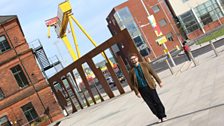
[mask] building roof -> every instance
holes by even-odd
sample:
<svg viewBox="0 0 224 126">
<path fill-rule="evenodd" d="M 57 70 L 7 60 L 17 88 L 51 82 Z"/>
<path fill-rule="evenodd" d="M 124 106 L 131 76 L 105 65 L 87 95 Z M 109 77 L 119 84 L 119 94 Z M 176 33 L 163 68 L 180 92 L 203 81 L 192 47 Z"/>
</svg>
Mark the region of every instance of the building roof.
<svg viewBox="0 0 224 126">
<path fill-rule="evenodd" d="M 2 25 L 14 19 L 16 19 L 21 30 L 24 37 L 24 34 L 22 28 L 18 19 L 17 15 L 7 15 L 1 16 L 0 14 L 0 25 Z"/>
<path fill-rule="evenodd" d="M 0 16 L 0 24 L 4 24 L 9 21 L 18 17 L 15 15 L 8 15 L 6 16 Z"/>
</svg>

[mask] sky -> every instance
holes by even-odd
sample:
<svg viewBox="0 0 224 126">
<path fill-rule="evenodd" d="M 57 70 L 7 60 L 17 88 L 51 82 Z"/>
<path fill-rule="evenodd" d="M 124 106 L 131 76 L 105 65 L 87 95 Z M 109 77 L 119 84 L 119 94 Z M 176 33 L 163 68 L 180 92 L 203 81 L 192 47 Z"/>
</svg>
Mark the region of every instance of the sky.
<svg viewBox="0 0 224 126">
<path fill-rule="evenodd" d="M 67 66 L 73 62 L 66 48 L 61 39 L 57 38 L 56 34 L 53 28 L 51 28 L 51 36 L 50 40 L 47 36 L 47 28 L 44 21 L 53 17 L 57 16 L 58 4 L 65 0 L 35 0 L 37 1 L 29 0 L 0 0 L 0 4 L 1 6 L 0 11 L 0 15 L 17 15 L 28 43 L 32 43 L 32 41 L 39 39 L 41 42 L 48 57 L 52 57 L 56 54 L 62 62 L 63 66 Z M 98 44 L 102 43 L 111 37 L 111 34 L 107 26 L 106 18 L 114 7 L 128 0 L 70 0 L 72 7 L 74 16 L 96 42 Z M 93 49 L 94 47 L 88 39 L 83 35 L 79 29 L 75 25 L 75 31 L 80 49 L 81 55 L 83 55 Z M 73 46 L 73 49 L 75 49 L 71 35 L 71 33 L 68 33 L 69 39 Z"/>
</svg>

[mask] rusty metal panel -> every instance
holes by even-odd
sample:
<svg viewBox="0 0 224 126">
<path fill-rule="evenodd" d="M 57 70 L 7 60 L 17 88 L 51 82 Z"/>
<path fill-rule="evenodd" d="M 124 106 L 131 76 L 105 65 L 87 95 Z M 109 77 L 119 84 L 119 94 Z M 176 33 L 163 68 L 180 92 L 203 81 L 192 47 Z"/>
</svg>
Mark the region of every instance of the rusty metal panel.
<svg viewBox="0 0 224 126">
<path fill-rule="evenodd" d="M 77 110 L 71 98 L 71 97 L 68 92 L 64 84 L 61 79 L 57 82 L 59 82 L 65 90 L 68 95 L 70 101 L 72 106 L 72 113 L 76 112 Z"/>
<path fill-rule="evenodd" d="M 66 75 L 66 79 L 68 82 L 69 86 L 72 91 L 72 92 L 74 95 L 81 109 L 83 109 L 83 107 L 77 96 L 73 86 L 72 87 L 72 83 Z"/>
<path fill-rule="evenodd" d="M 96 68 L 96 67 L 92 60 L 88 60 L 87 62 L 91 69 L 94 73 L 97 78 L 105 91 L 110 98 L 114 97 L 114 95 L 112 91 L 107 83 L 106 79 L 105 79 L 103 74 L 101 70 Z"/>
<path fill-rule="evenodd" d="M 124 94 L 125 92 L 122 86 L 121 85 L 121 84 L 118 79 L 114 71 L 113 70 L 112 65 L 111 67 L 110 63 L 106 63 L 106 65 L 111 75 L 112 79 L 113 79 L 118 90 L 120 94 Z"/>
<path fill-rule="evenodd" d="M 82 64 L 84 64 L 86 61 L 86 59 L 89 59 L 94 57 L 99 54 L 105 50 L 109 48 L 113 45 L 118 43 L 122 43 L 124 45 L 124 49 L 127 55 L 124 56 L 127 56 L 129 52 L 130 53 L 136 53 L 140 55 L 137 50 L 137 49 L 134 44 L 133 41 L 130 36 L 127 30 L 124 30 L 118 34 L 112 38 L 111 38 L 105 42 L 95 48 L 91 51 L 80 58 L 76 61 L 64 68 L 63 70 L 56 74 L 52 77 L 47 80 L 50 82 L 50 83 L 56 79 L 56 78 L 60 78 L 61 75 L 66 75 L 67 72 L 76 68 Z M 141 58 L 140 59 L 141 61 Z"/>
<path fill-rule="evenodd" d="M 135 53 L 139 56 L 139 60 L 142 61 L 143 59 L 139 53 L 134 43 L 127 30 L 124 30 L 115 36 L 109 39 L 105 42 L 95 48 L 94 49 L 83 56 L 76 61 L 69 65 L 61 71 L 50 78 L 48 80 L 52 88 L 52 84 L 56 81 L 61 83 L 61 77 L 63 76 L 67 76 L 67 73 L 71 73 L 73 78 L 75 78 L 73 72 L 70 72 L 76 69 L 77 69 L 87 89 L 90 96 L 95 104 L 96 104 L 93 94 L 90 88 L 90 86 L 84 72 L 82 66 L 85 63 L 87 63 L 93 72 L 96 76 L 102 86 L 104 90 L 110 98 L 114 97 L 114 95 L 107 82 L 102 72 L 98 67 L 97 69 L 94 63 L 93 64 L 92 58 L 98 55 L 104 51 L 104 50 L 111 49 L 111 48 L 114 44 L 118 44 L 123 46 L 119 48 L 120 50 L 121 51 L 115 54 L 117 61 L 120 67 L 122 72 L 127 80 L 128 83 L 131 88 L 132 90 L 132 88 L 129 77 L 128 72 L 126 65 L 130 64 L 128 60 L 127 59 L 128 54 L 131 53 Z M 110 64 L 107 64 L 108 69 L 113 78 L 120 93 L 125 93 L 123 88 L 117 78 Z M 70 98 L 73 108 L 74 111 L 77 111 L 71 99 L 72 98 Z M 85 99 L 88 106 L 89 106 L 88 100 L 86 98 L 84 92 L 83 94 Z M 69 83 L 69 79 L 67 79 L 71 89 L 75 90 L 70 86 L 72 86 L 70 81 Z M 100 96 L 102 101 L 104 100 L 100 94 L 100 93 L 97 89 L 97 92 Z M 64 87 L 63 83 L 62 84 Z M 66 88 L 65 89 L 67 92 Z"/>
<path fill-rule="evenodd" d="M 90 105 L 83 91 L 81 91 L 85 100 L 88 107 L 90 106 Z M 76 87 L 78 88 L 79 86 L 78 87 L 76 79 L 73 73 L 72 71 L 71 74 L 73 78 L 73 79 L 75 82 Z"/>
<path fill-rule="evenodd" d="M 83 81 L 88 92 L 94 103 L 95 105 L 96 103 L 96 102 L 92 92 L 90 86 L 86 77 L 83 69 L 82 66 L 78 66 L 80 67 L 77 67 L 77 69 Z"/>
<path fill-rule="evenodd" d="M 121 70 L 125 77 L 128 83 L 130 88 L 133 90 L 129 76 L 129 74 L 127 70 L 123 60 L 122 59 L 120 55 L 119 57 L 118 55 L 117 60 L 120 66 Z"/>
<path fill-rule="evenodd" d="M 63 110 L 64 109 L 66 108 L 64 107 L 68 105 L 66 99 L 65 98 L 60 90 L 57 90 L 56 93 L 55 93 L 58 100 L 58 102 Z"/>
</svg>

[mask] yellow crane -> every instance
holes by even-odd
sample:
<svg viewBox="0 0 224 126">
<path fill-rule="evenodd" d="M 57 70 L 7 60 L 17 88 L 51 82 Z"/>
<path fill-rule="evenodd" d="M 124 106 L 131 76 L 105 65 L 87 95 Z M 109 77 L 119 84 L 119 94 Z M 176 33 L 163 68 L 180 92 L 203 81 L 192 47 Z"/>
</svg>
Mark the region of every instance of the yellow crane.
<svg viewBox="0 0 224 126">
<path fill-rule="evenodd" d="M 70 54 L 74 61 L 81 57 L 80 52 L 74 29 L 73 22 L 73 20 L 78 27 L 85 35 L 91 42 L 96 48 L 97 44 L 96 43 L 91 37 L 81 25 L 78 21 L 74 16 L 72 13 L 72 8 L 70 3 L 68 0 L 63 2 L 58 5 L 58 12 L 57 17 L 55 17 L 45 21 L 48 28 L 48 36 L 50 39 L 50 27 L 54 27 L 57 34 L 59 38 L 61 38 L 65 44 Z M 77 54 L 77 57 L 73 49 L 66 34 L 66 31 L 68 24 L 69 23 L 71 30 L 72 35 L 74 42 Z M 104 52 L 102 52 L 102 55 L 106 60 L 108 62 L 113 66 L 112 62 L 108 59 Z"/>
</svg>

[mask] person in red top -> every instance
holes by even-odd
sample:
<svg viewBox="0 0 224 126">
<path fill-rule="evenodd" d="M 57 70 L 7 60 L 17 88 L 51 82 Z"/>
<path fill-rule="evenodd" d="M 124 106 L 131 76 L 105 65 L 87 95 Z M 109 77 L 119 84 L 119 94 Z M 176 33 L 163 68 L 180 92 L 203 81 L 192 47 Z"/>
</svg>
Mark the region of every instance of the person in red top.
<svg viewBox="0 0 224 126">
<path fill-rule="evenodd" d="M 187 44 L 186 39 L 183 43 L 183 49 L 189 61 L 191 61 L 190 53 L 189 52 L 191 51 L 189 46 Z"/>
</svg>

